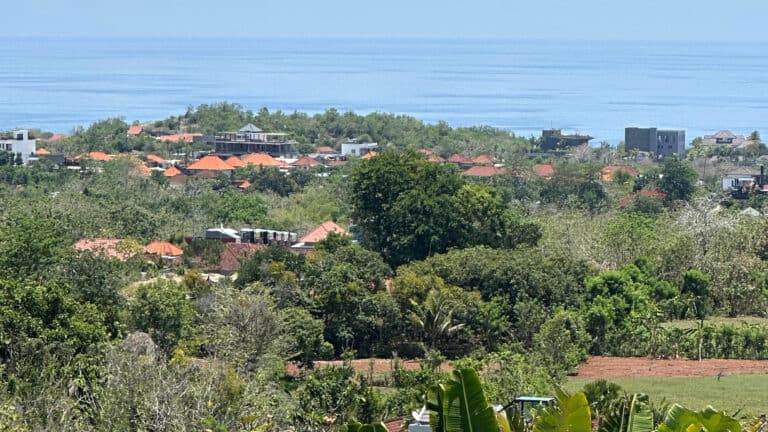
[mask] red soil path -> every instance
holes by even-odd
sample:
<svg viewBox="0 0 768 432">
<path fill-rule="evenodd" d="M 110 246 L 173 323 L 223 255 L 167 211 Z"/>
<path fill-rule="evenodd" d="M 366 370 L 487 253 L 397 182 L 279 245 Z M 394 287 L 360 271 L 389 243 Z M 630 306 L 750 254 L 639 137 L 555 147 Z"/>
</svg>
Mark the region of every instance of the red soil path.
<svg viewBox="0 0 768 432">
<path fill-rule="evenodd" d="M 602 357 L 597 356 L 589 358 L 587 362 L 579 367 L 575 379 L 625 378 L 646 377 L 690 377 L 726 375 L 751 374 L 768 374 L 768 361 L 749 360 L 707 359 L 701 361 L 684 359 L 665 359 Z"/>
</svg>

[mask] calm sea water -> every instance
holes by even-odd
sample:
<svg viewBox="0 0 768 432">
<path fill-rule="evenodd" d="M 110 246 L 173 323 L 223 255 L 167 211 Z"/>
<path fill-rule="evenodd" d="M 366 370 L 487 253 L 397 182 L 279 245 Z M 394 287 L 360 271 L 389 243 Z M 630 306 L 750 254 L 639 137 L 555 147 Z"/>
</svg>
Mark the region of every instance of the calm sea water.
<svg viewBox="0 0 768 432">
<path fill-rule="evenodd" d="M 455 126 L 490 125 L 508 129 L 519 135 L 539 134 L 542 128 L 557 127 L 591 135 L 614 144 L 622 139 L 625 126 L 654 126 L 686 129 L 688 138 L 725 128 L 744 135 L 755 129 L 768 134 L 768 43 L 600 42 L 488 40 L 218 39 L 4 39 L 0 39 L 0 130 L 22 127 L 37 127 L 66 134 L 74 127 L 112 116 L 123 116 L 127 121 L 159 119 L 184 112 L 187 106 L 226 100 L 254 110 L 264 106 L 272 110 L 318 112 L 330 107 L 364 113 L 378 111 L 411 114 L 431 123 L 442 119 Z"/>
</svg>

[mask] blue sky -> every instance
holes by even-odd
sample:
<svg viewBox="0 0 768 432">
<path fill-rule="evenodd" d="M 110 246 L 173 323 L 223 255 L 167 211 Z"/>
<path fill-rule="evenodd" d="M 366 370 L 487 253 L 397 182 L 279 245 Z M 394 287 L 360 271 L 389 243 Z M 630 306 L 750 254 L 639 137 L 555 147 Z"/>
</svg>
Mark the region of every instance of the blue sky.
<svg viewBox="0 0 768 432">
<path fill-rule="evenodd" d="M 384 0 L 182 0 L 26 0 L 4 2 L 3 27 L 5 35 L 79 36 L 282 37 L 434 37 L 487 38 L 662 40 L 767 40 L 764 21 L 768 14 L 768 2 L 761 0 L 611 0 Z"/>
</svg>

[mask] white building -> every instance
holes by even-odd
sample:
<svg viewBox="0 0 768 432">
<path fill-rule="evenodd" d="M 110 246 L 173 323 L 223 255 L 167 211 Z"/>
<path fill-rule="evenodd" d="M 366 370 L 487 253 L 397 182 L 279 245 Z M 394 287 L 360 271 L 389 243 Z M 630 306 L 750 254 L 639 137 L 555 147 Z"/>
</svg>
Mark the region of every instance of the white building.
<svg viewBox="0 0 768 432">
<path fill-rule="evenodd" d="M 350 155 L 363 156 L 367 153 L 371 151 L 376 150 L 378 146 L 377 143 L 359 143 L 355 141 L 351 141 L 346 143 L 342 143 L 341 150 L 342 155 Z"/>
<path fill-rule="evenodd" d="M 21 153 L 22 159 L 25 164 L 28 162 L 29 158 L 33 156 L 36 149 L 36 139 L 29 139 L 29 134 L 27 130 L 18 130 L 13 133 L 13 138 L 8 140 L 0 140 L 0 151 L 8 151 L 14 154 Z"/>
</svg>

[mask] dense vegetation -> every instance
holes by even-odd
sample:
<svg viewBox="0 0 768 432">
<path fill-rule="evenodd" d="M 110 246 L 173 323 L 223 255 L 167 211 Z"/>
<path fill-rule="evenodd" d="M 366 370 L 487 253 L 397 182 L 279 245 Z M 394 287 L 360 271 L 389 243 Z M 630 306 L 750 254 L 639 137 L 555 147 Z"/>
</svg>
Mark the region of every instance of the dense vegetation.
<svg viewBox="0 0 768 432">
<path fill-rule="evenodd" d="M 191 179 L 179 187 L 161 176 L 137 176 L 136 157 L 148 151 L 174 152 L 189 144 L 162 144 L 150 136 L 126 137 L 128 125 L 118 118 L 100 122 L 48 147 L 74 154 L 84 151 L 133 151 L 137 153 L 73 170 L 46 163 L 0 166 L 0 412 L 0 425 L 11 430 L 328 430 L 350 421 L 371 422 L 403 415 L 422 404 L 426 389 L 445 377 L 441 363 L 478 368 L 490 401 L 508 401 L 522 393 L 548 393 L 592 353 L 617 356 L 767 358 L 768 325 L 711 324 L 711 316 L 765 316 L 768 309 L 768 220 L 739 213 L 748 204 L 764 211 L 762 195 L 742 203 L 720 194 L 711 171 L 699 172 L 685 161 L 639 162 L 608 148 L 580 149 L 577 158 L 555 160 L 552 179 L 537 176 L 525 154 L 530 142 L 490 128 L 453 129 L 444 124 L 428 125 L 407 117 L 329 112 L 317 115 L 247 112 L 232 104 L 215 104 L 146 126 L 161 132 L 234 130 L 251 121 L 263 129 L 286 131 L 309 148 L 355 138 L 378 141 L 385 151 L 371 160 L 351 159 L 345 166 L 284 175 L 276 169 L 239 169 L 233 177 L 253 183 L 246 191 L 233 186 L 230 178 Z M 360 228 L 360 243 L 332 235 L 308 257 L 272 246 L 241 262 L 238 279 L 215 282 L 202 273 L 221 256 L 221 247 L 197 240 L 185 245 L 185 264 L 169 273 L 160 261 L 139 254 L 125 262 L 72 249 L 78 238 L 119 237 L 124 251 L 138 251 L 150 240 L 180 241 L 219 224 L 300 231 L 330 219 Z M 417 150 L 431 147 L 442 153 L 489 153 L 506 164 L 507 173 L 485 181 L 463 176 L 453 165 L 429 163 Z M 357 372 L 349 361 L 372 356 L 393 359 L 390 371 Z M 605 181 L 600 168 L 613 161 L 640 167 L 639 178 L 619 173 Z M 403 359 L 418 358 L 422 367 L 415 371 L 401 367 Z M 345 359 L 337 367 L 314 368 L 318 360 Z M 668 322 L 688 319 L 697 324 L 684 329 Z"/>
</svg>

